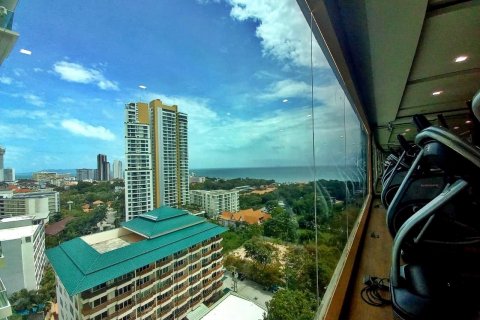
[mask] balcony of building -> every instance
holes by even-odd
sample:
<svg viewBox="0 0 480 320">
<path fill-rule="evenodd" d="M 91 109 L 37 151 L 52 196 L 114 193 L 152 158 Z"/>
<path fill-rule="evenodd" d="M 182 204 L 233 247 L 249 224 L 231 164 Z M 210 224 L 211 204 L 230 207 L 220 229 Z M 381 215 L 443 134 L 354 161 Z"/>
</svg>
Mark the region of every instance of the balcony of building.
<svg viewBox="0 0 480 320">
<path fill-rule="evenodd" d="M 10 316 L 12 315 L 12 311 L 10 303 L 8 299 L 6 289 L 1 279 L 0 280 L 0 319 L 5 319 Z"/>
<path fill-rule="evenodd" d="M 11 51 L 16 42 L 19 35 L 18 33 L 12 30 L 14 14 L 14 11 L 18 0 L 5 0 L 0 3 L 4 9 L 0 13 L 0 66 L 7 57 Z"/>
<path fill-rule="evenodd" d="M 174 257 L 170 256 L 165 260 L 160 260 L 156 262 L 156 266 L 157 268 L 167 266 L 165 265 L 170 264 L 173 259 L 173 258 Z"/>
<path fill-rule="evenodd" d="M 89 303 L 83 305 L 81 312 L 85 317 L 87 317 L 104 309 L 107 310 L 110 305 L 115 303 L 115 300 L 109 300 L 107 299 L 106 301 L 96 306 L 93 306 Z"/>
<path fill-rule="evenodd" d="M 140 269 L 136 271 L 136 277 L 139 277 L 147 274 L 154 270 L 156 266 L 154 265 L 156 264 L 152 264 L 147 267 L 148 268 L 142 269 Z"/>
</svg>

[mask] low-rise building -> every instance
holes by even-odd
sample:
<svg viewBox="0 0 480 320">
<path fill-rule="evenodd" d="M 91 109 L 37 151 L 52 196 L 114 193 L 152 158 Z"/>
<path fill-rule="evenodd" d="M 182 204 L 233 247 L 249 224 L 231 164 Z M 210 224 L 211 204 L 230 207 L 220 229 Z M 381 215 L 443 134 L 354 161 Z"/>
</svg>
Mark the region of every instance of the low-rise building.
<svg viewBox="0 0 480 320">
<path fill-rule="evenodd" d="M 6 218 L 0 220 L 0 277 L 4 282 L 8 294 L 11 294 L 22 289 L 33 290 L 38 289 L 43 275 L 44 268 L 46 261 L 44 252 L 45 250 L 45 233 L 43 224 L 34 224 L 32 217 L 26 216 L 20 216 L 16 217 Z"/>
<path fill-rule="evenodd" d="M 203 305 L 186 315 L 188 320 L 222 320 L 226 319 L 231 320 L 259 320 L 264 319 L 264 316 L 268 311 L 255 302 L 248 299 L 234 292 L 230 291 L 209 308 Z"/>
<path fill-rule="evenodd" d="M 64 320 L 91 319 L 183 319 L 187 313 L 203 302 L 211 301 L 221 291 L 223 273 L 221 235 L 226 229 L 182 210 L 165 207 L 161 207 L 123 223 L 119 228 L 73 239 L 47 251 L 47 256 L 55 271 L 57 282 L 57 298 L 59 309 L 59 319 Z"/>
<path fill-rule="evenodd" d="M 224 211 L 237 212 L 239 209 L 239 190 L 213 190 L 209 191 L 205 190 L 190 190 L 190 203 L 200 206 L 201 208 L 205 210 L 208 216 L 215 219 L 218 218 L 219 214 Z"/>
<path fill-rule="evenodd" d="M 244 223 L 252 225 L 253 224 L 261 224 L 271 218 L 271 215 L 260 210 L 255 210 L 251 209 L 241 210 L 237 212 L 231 212 L 225 211 L 219 216 L 219 220 L 225 227 L 235 226 L 238 224 Z"/>
<path fill-rule="evenodd" d="M 38 219 L 42 219 L 45 223 L 49 221 L 49 216 L 58 212 L 60 212 L 60 197 L 59 192 L 49 189 L 38 191 L 32 191 L 28 189 L 16 189 L 14 190 L 0 191 L 0 216 L 10 216 L 27 215 L 35 217 Z"/>
</svg>

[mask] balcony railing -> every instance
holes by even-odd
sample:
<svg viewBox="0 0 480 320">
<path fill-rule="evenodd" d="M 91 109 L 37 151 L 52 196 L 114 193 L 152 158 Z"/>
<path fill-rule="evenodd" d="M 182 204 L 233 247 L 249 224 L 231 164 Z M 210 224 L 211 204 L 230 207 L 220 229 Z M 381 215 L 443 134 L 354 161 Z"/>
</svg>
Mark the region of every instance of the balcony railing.
<svg viewBox="0 0 480 320">
<path fill-rule="evenodd" d="M 160 305 L 170 300 L 171 298 L 172 300 L 173 294 L 170 295 L 166 296 L 160 300 L 157 301 L 157 305 Z"/>
<path fill-rule="evenodd" d="M 145 316 L 148 313 L 152 311 L 155 306 L 156 305 L 153 305 L 149 307 L 150 308 L 145 309 L 142 311 L 141 312 L 137 312 L 139 317 Z"/>
<path fill-rule="evenodd" d="M 201 244 L 198 244 L 196 245 L 192 248 L 189 249 L 189 252 L 194 252 L 200 249 L 202 246 Z"/>
<path fill-rule="evenodd" d="M 137 277 L 140 276 L 144 275 L 152 271 L 155 267 L 155 265 L 152 265 L 147 268 L 141 271 L 137 271 L 136 274 Z"/>
<path fill-rule="evenodd" d="M 85 291 L 81 293 L 81 297 L 83 300 L 87 300 L 102 294 L 111 289 L 115 287 L 118 287 L 132 280 L 132 276 L 125 278 L 114 282 L 101 289 L 97 290 L 93 292 L 89 291 Z"/>
<path fill-rule="evenodd" d="M 175 302 L 175 306 L 178 306 L 182 304 L 188 299 L 188 295 L 185 295 L 185 296 L 181 298 L 176 300 Z"/>
<path fill-rule="evenodd" d="M 156 293 L 153 289 L 152 292 L 149 293 L 138 299 L 136 299 L 136 303 L 138 303 L 136 304 L 144 302 L 151 298 L 155 295 L 156 295 Z"/>
<path fill-rule="evenodd" d="M 138 290 L 143 289 L 147 287 L 155 282 L 155 279 L 150 279 L 150 280 L 138 286 L 137 287 L 136 289 Z"/>
<path fill-rule="evenodd" d="M 174 259 L 170 256 L 167 260 L 159 262 L 157 261 L 156 265 L 157 267 L 161 267 L 166 265 L 170 263 L 172 263 L 170 262 Z"/>
<path fill-rule="evenodd" d="M 188 277 L 188 273 L 185 273 L 185 274 L 179 277 L 178 277 L 175 279 L 174 280 L 175 283 L 178 283 L 182 281 Z"/>
<path fill-rule="evenodd" d="M 128 310 L 130 310 L 132 305 L 128 305 L 123 308 L 118 310 L 113 313 L 108 315 L 107 320 L 114 319 L 119 316 L 123 314 Z M 135 319 L 135 312 L 130 313 L 131 319 Z"/>
<path fill-rule="evenodd" d="M 84 316 L 88 316 L 105 308 L 109 305 L 114 303 L 116 301 L 114 300 L 108 300 L 100 304 L 95 307 L 91 307 L 89 304 L 85 304 L 82 309 L 82 313 Z"/>
</svg>

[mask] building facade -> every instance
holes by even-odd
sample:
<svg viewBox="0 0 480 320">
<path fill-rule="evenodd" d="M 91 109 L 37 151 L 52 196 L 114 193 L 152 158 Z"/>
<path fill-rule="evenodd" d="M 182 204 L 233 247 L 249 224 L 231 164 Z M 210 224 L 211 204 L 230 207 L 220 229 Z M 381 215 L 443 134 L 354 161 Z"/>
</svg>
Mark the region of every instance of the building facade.
<svg viewBox="0 0 480 320">
<path fill-rule="evenodd" d="M 58 212 L 60 212 L 60 195 L 58 191 L 47 189 L 48 190 L 17 193 L 10 190 L 0 191 L 0 216 L 11 216 L 28 215 L 44 221 L 45 223 L 49 221 L 49 216 Z"/>
<path fill-rule="evenodd" d="M 0 170 L 3 170 L 3 181 L 8 182 L 12 182 L 16 180 L 15 169 L 11 168 L 5 168 Z"/>
<path fill-rule="evenodd" d="M 209 217 L 214 218 L 218 218 L 219 214 L 224 211 L 235 212 L 239 211 L 239 190 L 213 190 L 209 191 L 205 190 L 190 190 L 190 203 L 195 204 L 199 206 L 206 211 Z"/>
<path fill-rule="evenodd" d="M 166 207 L 162 207 L 123 223 L 121 228 L 73 239 L 47 251 L 47 255 L 56 273 L 57 285 L 57 300 L 59 308 L 59 316 L 60 320 L 95 319 L 183 319 L 188 312 L 203 302 L 213 300 L 221 290 L 223 273 L 221 235 L 226 229 L 181 210 Z"/>
<path fill-rule="evenodd" d="M 159 100 L 153 100 L 148 104 L 139 102 L 126 105 L 125 135 L 126 139 L 126 166 L 125 170 L 126 190 L 126 220 L 163 205 L 174 207 L 185 205 L 189 203 L 188 158 L 188 122 L 187 115 L 178 111 L 177 106 L 166 106 Z"/>
<path fill-rule="evenodd" d="M 76 179 L 79 181 L 91 181 L 95 179 L 95 169 L 92 169 L 83 168 L 79 169 L 76 169 Z"/>
<path fill-rule="evenodd" d="M 1 252 L 0 259 L 0 277 L 3 281 L 9 295 L 22 289 L 33 290 L 39 289 L 40 282 L 42 278 L 46 260 L 44 252 L 45 250 L 45 233 L 43 224 L 34 224 L 32 217 L 26 216 L 17 216 L 0 220 L 0 248 Z"/>
<path fill-rule="evenodd" d="M 4 9 L 3 14 L 0 18 L 0 66 L 8 56 L 17 40 L 19 34 L 12 30 L 14 14 L 18 0 L 10 0 L 8 1 L 2 1 L 1 5 Z"/>
<path fill-rule="evenodd" d="M 118 160 L 114 160 L 113 165 L 113 179 L 124 179 L 123 170 L 123 166 L 122 161 Z"/>
<path fill-rule="evenodd" d="M 4 166 L 4 157 L 6 150 L 6 149 L 1 146 L 0 147 L 0 170 L 3 170 Z"/>
<path fill-rule="evenodd" d="M 106 181 L 110 180 L 110 164 L 107 160 L 107 156 L 103 154 L 98 154 L 97 157 L 97 175 L 96 180 L 101 181 Z"/>
</svg>

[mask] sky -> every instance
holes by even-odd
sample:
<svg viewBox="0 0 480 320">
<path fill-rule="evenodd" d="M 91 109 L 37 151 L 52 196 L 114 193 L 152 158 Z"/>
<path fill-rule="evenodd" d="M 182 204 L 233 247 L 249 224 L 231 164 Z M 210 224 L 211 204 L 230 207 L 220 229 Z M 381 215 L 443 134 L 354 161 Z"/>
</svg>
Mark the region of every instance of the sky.
<svg viewBox="0 0 480 320">
<path fill-rule="evenodd" d="M 47 169 L 95 168 L 97 153 L 106 154 L 110 162 L 116 159 L 124 160 L 124 107 L 126 103 L 159 99 L 167 105 L 176 104 L 180 111 L 189 114 L 189 168 L 219 168 L 312 165 L 314 156 L 317 165 L 338 165 L 355 163 L 358 158 L 361 142 L 360 125 L 319 46 L 311 36 L 309 27 L 295 0 L 143 0 L 139 2 L 126 1 L 60 0 L 19 0 L 15 13 L 13 29 L 21 34 L 10 55 L 0 67 L 0 145 L 6 148 L 5 166 L 15 168 L 17 172 L 29 172 Z M 29 50 L 32 54 L 22 54 L 21 49 Z"/>
</svg>

